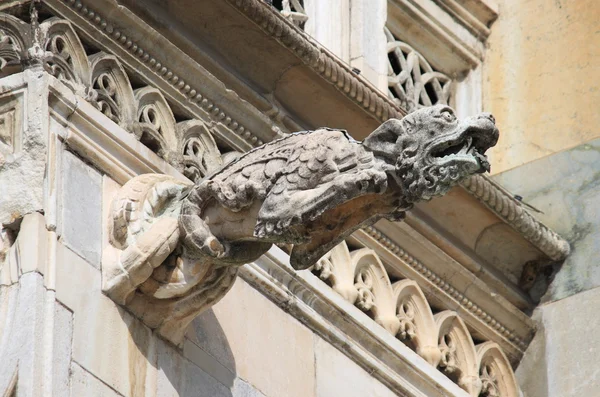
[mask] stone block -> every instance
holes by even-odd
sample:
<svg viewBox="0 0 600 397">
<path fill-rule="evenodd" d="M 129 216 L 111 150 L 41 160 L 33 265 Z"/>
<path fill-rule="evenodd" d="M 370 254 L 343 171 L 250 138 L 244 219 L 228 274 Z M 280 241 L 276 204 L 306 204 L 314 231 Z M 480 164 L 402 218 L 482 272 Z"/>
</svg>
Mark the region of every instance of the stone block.
<svg viewBox="0 0 600 397">
<path fill-rule="evenodd" d="M 265 395 L 256 389 L 246 382 L 239 378 L 236 378 L 232 390 L 232 397 L 266 397 Z"/>
<path fill-rule="evenodd" d="M 230 388 L 234 385 L 235 375 L 230 369 L 226 367 L 214 357 L 206 352 L 188 339 L 185 339 L 183 347 L 183 355 L 194 364 L 226 386 Z"/>
<path fill-rule="evenodd" d="M 122 396 L 108 386 L 99 380 L 75 363 L 71 364 L 71 396 L 74 397 L 80 396 L 91 397 L 117 397 Z"/>
<path fill-rule="evenodd" d="M 244 281 L 238 278 L 232 289 L 219 303 L 196 319 L 188 333 L 188 337 L 205 351 L 216 358 L 226 367 L 267 396 L 306 397 L 315 396 L 313 336 L 312 332 L 286 313 Z"/>
<path fill-rule="evenodd" d="M 102 225 L 101 221 L 102 205 L 102 175 L 70 152 L 63 152 L 62 175 L 62 238 L 66 245 L 94 265 L 99 268 L 101 257 Z"/>
<path fill-rule="evenodd" d="M 600 385 L 600 371 L 597 358 L 600 351 L 600 339 L 594 336 L 594 331 L 600 328 L 600 318 L 597 314 L 600 309 L 600 288 L 595 288 L 559 301 L 543 305 L 536 309 L 535 318 L 541 323 L 538 332 L 515 373 L 525 397 L 568 397 L 597 395 Z"/>
<path fill-rule="evenodd" d="M 159 339 L 156 344 L 157 354 L 157 368 L 158 372 L 157 376 L 156 385 L 157 397 L 176 396 L 192 396 L 231 397 L 232 395 L 229 387 L 226 386 L 181 355 L 179 351 L 171 345 Z"/>
<path fill-rule="evenodd" d="M 109 216 L 111 213 L 110 209 L 111 209 L 113 199 L 117 194 L 121 186 L 107 175 L 103 175 L 102 180 L 102 216 L 101 214 L 103 236 L 102 241 L 102 250 L 109 244 L 109 235 L 108 231 L 109 223 Z"/>
<path fill-rule="evenodd" d="M 72 342 L 73 322 L 72 313 L 60 303 L 55 301 L 54 296 L 50 296 L 50 305 L 54 306 L 53 320 L 54 320 L 52 335 L 52 354 L 51 358 L 52 364 L 51 396 L 68 396 L 69 394 Z"/>
<path fill-rule="evenodd" d="M 149 329 L 102 293 L 100 271 L 66 247 L 59 243 L 57 257 L 57 276 L 56 295 L 58 300 L 72 310 L 74 318 L 73 343 L 73 360 L 112 388 L 125 396 L 144 396 L 147 388 L 145 384 L 154 385 L 156 356 L 154 344 L 156 339 Z"/>
<path fill-rule="evenodd" d="M 597 169 L 600 162 L 600 139 L 595 139 L 582 145 L 538 160 L 494 177 L 495 180 L 511 191 L 522 196 L 524 201 L 544 212 L 533 214 L 539 219 L 570 242 L 572 246 L 571 252 L 556 275 L 542 301 L 558 300 L 586 290 L 600 286 L 600 268 L 591 258 L 600 258 L 600 174 Z"/>
<path fill-rule="evenodd" d="M 374 378 L 367 372 L 346 356 L 326 341 L 319 337 L 315 336 L 315 346 L 316 396 L 373 397 L 393 397 L 397 395 Z"/>
</svg>

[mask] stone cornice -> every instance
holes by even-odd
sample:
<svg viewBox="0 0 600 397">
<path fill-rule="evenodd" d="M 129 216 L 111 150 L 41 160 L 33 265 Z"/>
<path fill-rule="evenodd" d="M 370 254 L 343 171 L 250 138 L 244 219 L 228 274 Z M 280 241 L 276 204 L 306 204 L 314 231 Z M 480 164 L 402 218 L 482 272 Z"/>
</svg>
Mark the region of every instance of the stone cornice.
<svg viewBox="0 0 600 397">
<path fill-rule="evenodd" d="M 451 382 L 437 371 L 432 371 L 428 363 L 419 357 L 405 345 L 373 321 L 365 321 L 365 314 L 327 287 L 314 275 L 309 272 L 296 272 L 290 267 L 286 254 L 275 247 L 256 263 L 243 266 L 240 270 L 239 276 L 262 292 L 285 311 L 291 314 L 315 332 L 330 342 L 358 364 L 400 396 L 468 396 L 466 392 Z"/>
<path fill-rule="evenodd" d="M 88 40 L 118 57 L 121 62 L 136 72 L 137 76 L 147 81 L 163 92 L 165 96 L 192 115 L 200 118 L 213 120 L 217 125 L 216 134 L 235 149 L 244 151 L 277 137 L 270 120 L 255 109 L 244 104 L 242 100 L 226 88 L 200 65 L 196 64 L 155 32 L 140 32 L 146 29 L 152 29 L 148 25 L 140 26 L 141 21 L 133 19 L 133 15 L 122 15 L 132 24 L 127 26 L 119 26 L 124 22 L 108 17 L 95 7 L 95 2 L 68 0 L 51 0 L 44 2 L 56 12 L 66 17 L 72 23 L 80 29 L 80 33 Z M 161 47 L 177 52 L 176 58 L 186 58 L 188 69 L 192 68 L 195 75 L 193 79 L 196 83 L 188 81 L 189 77 L 183 76 L 181 70 L 175 70 L 166 57 L 161 57 L 152 50 L 144 47 L 139 38 L 144 35 L 149 35 L 160 42 Z M 244 122 L 240 121 L 238 114 L 243 109 Z M 138 26 L 141 31 L 126 34 Z M 197 84 L 201 80 L 203 84 Z"/>
<path fill-rule="evenodd" d="M 534 324 L 527 316 L 499 296 L 492 300 L 484 301 L 480 298 L 488 294 L 490 289 L 446 255 L 434 252 L 436 247 L 424 247 L 431 252 L 429 260 L 415 258 L 406 247 L 402 247 L 388 235 L 393 231 L 398 234 L 397 228 L 387 222 L 383 221 L 379 224 L 354 233 L 351 239 L 374 250 L 381 258 L 391 272 L 418 281 L 428 296 L 436 296 L 435 301 L 439 305 L 452 308 L 458 312 L 466 323 L 480 335 L 499 344 L 513 363 L 517 363 L 527 347 L 534 332 Z M 447 273 L 455 275 L 447 278 Z M 414 241 L 410 244 L 420 244 Z"/>
<path fill-rule="evenodd" d="M 570 254 L 570 247 L 567 241 L 533 217 L 530 213 L 507 192 L 497 184 L 488 178 L 477 175 L 469 178 L 462 182 L 462 186 L 497 215 L 551 259 L 557 261 L 563 260 Z"/>
<path fill-rule="evenodd" d="M 390 118 L 400 118 L 406 114 L 406 110 L 399 107 L 383 93 L 352 71 L 351 67 L 332 54 L 316 42 L 309 36 L 281 15 L 275 12 L 261 0 L 227 0 L 248 18 L 261 27 L 265 33 L 276 38 L 279 43 L 291 51 L 307 65 L 337 88 L 342 94 L 349 97 L 366 111 L 375 116 L 377 120 L 384 121 Z"/>
</svg>

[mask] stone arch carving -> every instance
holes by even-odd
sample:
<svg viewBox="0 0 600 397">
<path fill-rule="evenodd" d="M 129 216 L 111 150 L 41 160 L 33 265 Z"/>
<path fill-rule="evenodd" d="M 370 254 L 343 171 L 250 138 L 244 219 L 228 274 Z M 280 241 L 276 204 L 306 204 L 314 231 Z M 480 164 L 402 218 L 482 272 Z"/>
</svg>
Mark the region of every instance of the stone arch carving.
<svg viewBox="0 0 600 397">
<path fill-rule="evenodd" d="M 315 264 L 314 269 L 321 279 L 329 283 L 333 290 L 352 303 L 356 301 L 358 293 L 354 285 L 354 270 L 351 265 L 352 259 L 348 247 L 344 241 L 330 251 Z"/>
<path fill-rule="evenodd" d="M 190 120 L 181 122 L 176 125 L 176 134 L 180 142 L 178 152 L 183 155 L 184 175 L 195 182 L 199 181 L 210 172 L 217 169 L 222 166 L 224 162 L 216 143 L 205 123 L 198 120 Z"/>
<path fill-rule="evenodd" d="M 166 158 L 175 153 L 178 146 L 178 141 L 175 129 L 175 119 L 162 93 L 153 87 L 147 86 L 134 91 L 134 96 L 137 106 L 133 132 L 140 141 L 160 156 Z"/>
<path fill-rule="evenodd" d="M 404 279 L 392 283 L 379 257 L 372 249 L 364 248 L 351 252 L 344 241 L 330 251 L 315 264 L 311 270 L 349 302 L 373 315 L 373 319 L 413 350 L 430 364 L 444 373 L 453 381 L 473 396 L 518 397 L 518 389 L 509 361 L 495 342 L 487 341 L 476 347 L 469 331 L 464 322 L 455 311 L 447 310 L 434 315 L 430 305 L 418 284 L 414 280 Z"/>
<path fill-rule="evenodd" d="M 125 128 L 135 121 L 135 103 L 133 91 L 128 76 L 118 60 L 114 56 L 101 52 L 90 56 L 89 60 L 91 71 L 91 82 L 90 87 L 97 93 L 96 102 L 100 111 L 116 123 Z"/>
<path fill-rule="evenodd" d="M 76 93 L 94 105 L 107 117 L 131 133 L 151 150 L 177 168 L 184 171 L 189 178 L 196 180 L 224 163 L 220 152 L 209 130 L 201 120 L 188 120 L 177 124 L 171 108 L 160 91 L 150 86 L 145 86 L 134 91 L 127 73 L 116 57 L 102 52 L 88 56 L 78 36 L 68 21 L 55 17 L 49 19 L 40 24 L 38 30 L 37 21 L 30 24 L 8 14 L 2 14 L 0 21 L 0 76 L 8 75 L 22 70 L 24 66 L 34 63 L 42 64 L 46 71 L 64 83 Z M 32 13 L 32 20 L 37 20 L 36 15 Z"/>
<path fill-rule="evenodd" d="M 519 394 L 519 389 L 513 371 L 507 358 L 500 348 L 495 344 L 491 342 L 484 342 L 476 347 L 479 374 L 482 384 L 480 396 L 491 397 L 504 397 L 502 396 L 517 397 Z"/>
<path fill-rule="evenodd" d="M 90 80 L 89 65 L 85 50 L 70 22 L 54 17 L 40 24 L 40 29 L 43 40 L 43 48 L 46 52 L 44 55 L 44 67 L 50 74 L 67 83 L 80 94 L 85 97 L 87 94 L 81 92 Z"/>
<path fill-rule="evenodd" d="M 422 357 L 432 365 L 436 367 L 440 363 L 441 355 L 437 340 L 437 327 L 430 307 L 422 291 L 416 282 L 408 279 L 395 282 L 393 286 L 397 316 L 400 322 L 400 328 L 397 337 L 412 348 Z"/>
<path fill-rule="evenodd" d="M 24 57 L 23 56 L 23 51 L 27 48 L 30 41 L 29 36 L 30 25 L 11 15 L 5 14 L 0 25 L 0 76 L 7 72 L 3 71 L 10 65 L 15 66 L 19 71 L 22 69 L 20 63 Z"/>
<path fill-rule="evenodd" d="M 479 378 L 477 368 L 477 358 L 474 345 L 470 334 L 466 326 L 460 317 L 454 311 L 444 311 L 435 315 L 435 320 L 438 327 L 438 341 L 440 350 L 442 354 L 439 366 L 443 372 L 447 375 L 470 394 L 474 396 L 478 396 L 481 389 L 481 381 Z"/>
<path fill-rule="evenodd" d="M 388 29 L 384 28 L 387 39 L 388 65 L 388 84 L 389 96 L 399 105 L 410 111 L 416 110 L 421 107 L 439 104 L 448 104 L 452 87 L 452 79 L 444 74 L 434 70 L 424 57 L 407 44 L 396 39 Z"/>
<path fill-rule="evenodd" d="M 364 248 L 350 253 L 352 267 L 354 270 L 354 286 L 357 291 L 357 300 L 353 303 L 363 311 L 372 313 L 375 321 L 391 333 L 395 335 L 400 327 L 400 322 L 396 315 L 395 304 L 391 284 L 384 267 L 379 258 L 374 251 L 368 248 Z"/>
</svg>

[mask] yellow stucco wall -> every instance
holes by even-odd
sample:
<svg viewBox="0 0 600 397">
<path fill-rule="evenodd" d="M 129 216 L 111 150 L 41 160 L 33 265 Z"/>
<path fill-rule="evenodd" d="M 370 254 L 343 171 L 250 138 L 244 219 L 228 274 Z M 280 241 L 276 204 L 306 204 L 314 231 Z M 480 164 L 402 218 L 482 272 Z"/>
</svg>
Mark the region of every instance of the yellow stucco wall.
<svg viewBox="0 0 600 397">
<path fill-rule="evenodd" d="M 492 27 L 484 64 L 483 99 L 483 108 L 495 114 L 501 133 L 501 138 L 491 154 L 493 168 L 492 173 L 496 174 L 559 151 L 573 147 L 600 136 L 600 0 L 496 0 L 499 6 L 499 18 Z"/>
</svg>

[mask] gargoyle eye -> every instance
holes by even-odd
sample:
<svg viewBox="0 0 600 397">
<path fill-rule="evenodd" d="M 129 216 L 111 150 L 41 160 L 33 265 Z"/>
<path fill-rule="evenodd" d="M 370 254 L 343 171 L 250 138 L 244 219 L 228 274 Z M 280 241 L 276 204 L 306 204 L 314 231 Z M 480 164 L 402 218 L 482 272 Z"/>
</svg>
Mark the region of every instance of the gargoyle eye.
<svg viewBox="0 0 600 397">
<path fill-rule="evenodd" d="M 449 109 L 444 109 L 441 113 L 442 117 L 448 122 L 453 122 L 456 118 L 454 114 L 451 109 L 447 108 Z"/>
</svg>

